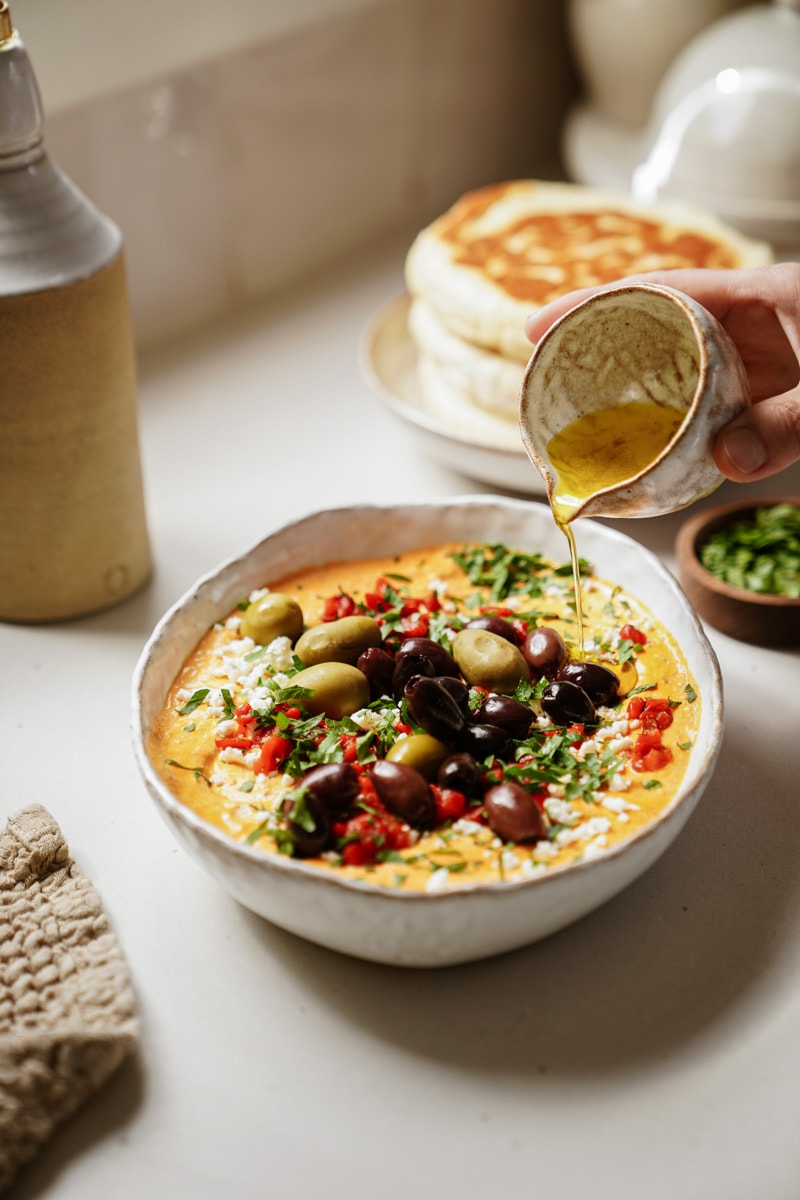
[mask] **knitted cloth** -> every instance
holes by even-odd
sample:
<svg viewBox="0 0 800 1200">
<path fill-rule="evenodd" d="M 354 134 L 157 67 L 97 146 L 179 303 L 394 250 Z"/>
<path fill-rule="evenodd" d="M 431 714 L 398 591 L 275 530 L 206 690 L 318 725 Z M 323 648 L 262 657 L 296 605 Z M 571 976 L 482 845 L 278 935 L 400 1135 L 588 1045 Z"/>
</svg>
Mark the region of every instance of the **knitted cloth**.
<svg viewBox="0 0 800 1200">
<path fill-rule="evenodd" d="M 10 818 L 0 838 L 0 1191 L 7 1186 L 19 1166 L 32 1157 L 53 1130 L 100 1086 L 135 1046 L 138 1030 L 134 998 L 125 963 L 92 884 L 75 866 L 59 826 L 45 808 L 34 804 Z"/>
</svg>

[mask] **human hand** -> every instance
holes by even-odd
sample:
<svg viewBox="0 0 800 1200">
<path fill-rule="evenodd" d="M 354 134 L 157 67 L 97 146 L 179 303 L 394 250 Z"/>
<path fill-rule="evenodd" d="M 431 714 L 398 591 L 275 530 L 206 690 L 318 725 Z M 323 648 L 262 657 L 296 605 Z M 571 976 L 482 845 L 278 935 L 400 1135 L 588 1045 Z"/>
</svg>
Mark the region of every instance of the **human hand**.
<svg viewBox="0 0 800 1200">
<path fill-rule="evenodd" d="M 606 286 L 571 292 L 531 315 L 526 322 L 526 335 L 535 344 L 560 316 L 590 295 L 624 283 L 653 283 L 673 287 L 695 299 L 718 319 L 740 351 L 750 385 L 752 406 L 733 420 L 719 433 L 714 446 L 714 459 L 721 473 L 735 482 L 751 482 L 775 474 L 800 458 L 800 263 L 779 263 L 764 267 L 736 270 L 680 269 L 636 275 Z"/>
</svg>

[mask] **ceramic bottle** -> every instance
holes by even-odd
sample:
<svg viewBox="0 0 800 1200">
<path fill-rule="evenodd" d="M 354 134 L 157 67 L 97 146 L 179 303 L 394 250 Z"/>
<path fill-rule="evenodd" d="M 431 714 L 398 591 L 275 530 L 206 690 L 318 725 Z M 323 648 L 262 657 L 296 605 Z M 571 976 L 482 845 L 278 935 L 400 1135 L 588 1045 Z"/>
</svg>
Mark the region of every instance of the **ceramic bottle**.
<svg viewBox="0 0 800 1200">
<path fill-rule="evenodd" d="M 0 0 L 0 621 L 43 622 L 71 618 L 104 609 L 128 597 L 146 581 L 151 570 L 138 439 L 135 359 L 121 234 L 114 224 L 93 206 L 50 159 L 44 145 L 39 92 L 24 43 L 14 29 L 7 4 Z"/>
</svg>

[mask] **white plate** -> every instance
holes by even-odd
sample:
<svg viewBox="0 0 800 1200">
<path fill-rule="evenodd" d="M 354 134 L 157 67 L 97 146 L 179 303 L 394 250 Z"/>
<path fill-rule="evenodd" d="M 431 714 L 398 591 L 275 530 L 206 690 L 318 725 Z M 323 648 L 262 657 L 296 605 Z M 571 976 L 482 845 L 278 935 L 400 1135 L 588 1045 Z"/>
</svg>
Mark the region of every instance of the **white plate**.
<svg viewBox="0 0 800 1200">
<path fill-rule="evenodd" d="M 370 388 L 401 419 L 415 429 L 426 452 L 452 469 L 485 483 L 526 494 L 545 495 L 543 480 L 527 458 L 521 440 L 516 446 L 517 431 L 508 424 L 473 405 L 452 400 L 446 413 L 440 408 L 435 411 L 422 392 L 418 376 L 416 348 L 408 328 L 407 319 L 410 297 L 404 293 L 380 309 L 366 327 L 359 348 L 359 360 L 362 372 Z"/>
<path fill-rule="evenodd" d="M 237 901 L 279 926 L 313 942 L 365 959 L 404 966 L 438 966 L 475 960 L 527 945 L 575 921 L 617 894 L 652 865 L 680 833 L 711 777 L 721 740 L 722 698 L 718 663 L 698 619 L 678 585 L 656 557 L 628 537 L 590 520 L 581 521 L 580 552 L 593 563 L 598 573 L 637 595 L 676 638 L 697 682 L 702 702 L 700 725 L 681 787 L 669 807 L 647 826 L 598 857 L 518 883 L 479 884 L 437 894 L 394 892 L 320 871 L 302 860 L 268 854 L 236 841 L 204 822 L 171 793 L 146 754 L 151 726 L 182 663 L 211 624 L 229 612 L 248 591 L 312 564 L 385 555 L 448 541 L 502 542 L 561 560 L 564 555 L 563 539 L 546 505 L 517 499 L 473 496 L 395 506 L 348 508 L 317 513 L 275 532 L 244 555 L 221 565 L 203 578 L 161 619 L 143 652 L 134 677 L 132 724 L 136 758 L 149 792 L 177 839 Z"/>
</svg>

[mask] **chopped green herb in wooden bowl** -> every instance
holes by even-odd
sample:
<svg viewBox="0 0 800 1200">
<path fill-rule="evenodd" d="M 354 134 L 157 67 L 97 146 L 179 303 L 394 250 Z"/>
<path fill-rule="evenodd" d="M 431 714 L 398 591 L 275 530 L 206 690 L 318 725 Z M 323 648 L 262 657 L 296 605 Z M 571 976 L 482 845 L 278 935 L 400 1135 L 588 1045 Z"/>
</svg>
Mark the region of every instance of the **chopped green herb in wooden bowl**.
<svg viewBox="0 0 800 1200">
<path fill-rule="evenodd" d="M 765 645 L 789 647 L 800 644 L 800 498 L 781 498 L 733 503 L 701 512 L 685 523 L 679 534 L 676 549 L 682 586 L 700 615 L 717 629 L 739 639 Z"/>
</svg>

